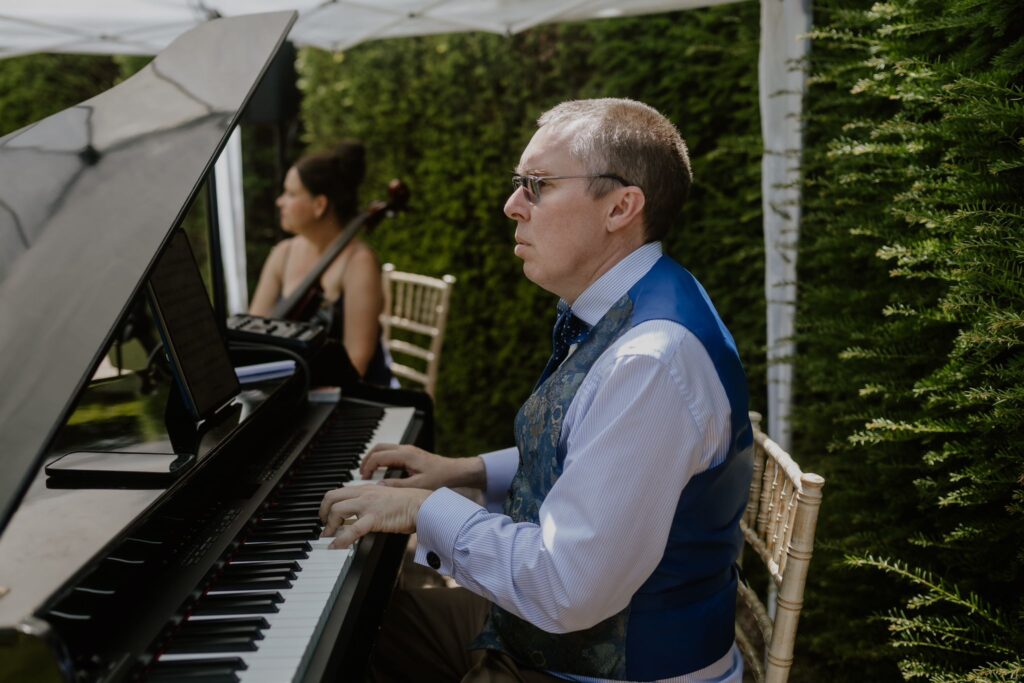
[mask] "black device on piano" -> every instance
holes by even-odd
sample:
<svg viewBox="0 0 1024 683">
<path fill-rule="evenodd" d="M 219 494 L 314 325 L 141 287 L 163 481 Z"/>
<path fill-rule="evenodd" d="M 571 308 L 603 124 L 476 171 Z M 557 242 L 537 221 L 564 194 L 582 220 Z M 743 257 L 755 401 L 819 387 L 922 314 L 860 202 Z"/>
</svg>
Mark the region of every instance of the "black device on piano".
<svg viewBox="0 0 1024 683">
<path fill-rule="evenodd" d="M 292 12 L 213 20 L 182 36 L 137 74 L 104 94 L 0 139 L 0 319 L 12 323 L 0 326 L 0 493 L 0 681 L 334 680 L 345 674 L 360 676 L 384 602 L 393 586 L 405 544 L 402 536 L 369 535 L 352 552 L 327 550 L 319 539 L 317 507 L 324 491 L 350 482 L 362 452 L 375 441 L 421 442 L 424 416 L 415 409 L 350 398 L 333 404 L 308 403 L 300 375 L 236 389 L 216 381 L 210 391 L 182 399 L 183 362 L 167 373 L 143 362 L 134 372 L 102 371 L 129 317 L 137 328 L 155 267 L 179 227 L 196 212 L 197 198 L 248 99 L 295 19 Z M 190 457 L 186 473 L 155 488 L 121 481 L 52 486 L 42 470 L 63 454 L 80 451 Z"/>
<path fill-rule="evenodd" d="M 235 314 L 227 319 L 227 329 L 230 337 L 239 341 L 280 346 L 291 349 L 305 355 L 316 349 L 325 341 L 327 332 L 326 326 L 316 320 L 307 321 L 281 320 L 246 314 Z"/>
</svg>

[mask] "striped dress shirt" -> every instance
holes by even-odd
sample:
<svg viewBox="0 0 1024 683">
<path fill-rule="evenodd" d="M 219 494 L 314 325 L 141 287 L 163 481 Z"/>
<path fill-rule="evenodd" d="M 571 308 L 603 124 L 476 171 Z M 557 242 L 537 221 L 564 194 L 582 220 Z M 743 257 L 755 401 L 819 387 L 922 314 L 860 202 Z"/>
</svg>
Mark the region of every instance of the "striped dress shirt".
<svg viewBox="0 0 1024 683">
<path fill-rule="evenodd" d="M 564 418 L 559 442 L 566 455 L 562 472 L 539 509 L 540 524 L 516 523 L 499 512 L 520 459 L 516 447 L 484 454 L 487 508 L 482 507 L 445 487 L 434 492 L 421 507 L 417 521 L 418 541 L 416 560 L 423 565 L 431 551 L 440 559 L 439 572 L 547 632 L 562 633 L 585 629 L 623 610 L 662 558 L 680 493 L 693 476 L 723 462 L 730 445 L 730 406 L 712 361 L 700 341 L 686 328 L 672 321 L 652 320 L 629 329 L 599 357 L 580 386 Z M 592 327 L 662 256 L 662 246 L 657 241 L 637 249 L 588 287 L 571 306 L 574 313 Z M 743 664 L 735 646 L 722 659 L 699 671 L 670 679 L 673 683 L 741 683 Z M 591 683 L 597 679 L 553 673 L 564 678 Z"/>
</svg>

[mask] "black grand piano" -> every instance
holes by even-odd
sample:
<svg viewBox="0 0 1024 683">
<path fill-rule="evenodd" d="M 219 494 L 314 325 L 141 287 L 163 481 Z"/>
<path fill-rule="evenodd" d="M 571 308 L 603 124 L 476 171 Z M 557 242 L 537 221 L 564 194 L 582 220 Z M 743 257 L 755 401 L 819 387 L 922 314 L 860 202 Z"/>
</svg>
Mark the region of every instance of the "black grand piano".
<svg viewBox="0 0 1024 683">
<path fill-rule="evenodd" d="M 161 276 L 170 295 L 195 289 L 200 276 L 192 253 L 206 251 L 193 224 L 215 160 L 295 19 L 289 12 L 213 20 L 182 36 L 134 77 L 90 100 L 0 139 L 0 681 L 315 681 L 358 677 L 400 562 L 404 537 L 370 535 L 352 551 L 328 550 L 320 539 L 316 510 L 324 490 L 347 484 L 363 452 L 376 441 L 414 442 L 426 431 L 421 411 L 362 398 L 310 402 L 303 369 L 285 377 L 238 385 L 233 374 L 212 388 L 215 401 L 189 401 L 189 378 L 169 352 L 173 345 L 156 294 Z M 196 385 L 216 376 L 229 356 L 219 332 L 206 329 L 199 366 L 185 372 Z M 125 369 L 132 347 L 143 354 L 135 369 Z M 67 455 L 83 469 L 62 469 L 58 460 Z M 199 288 L 209 318 L 214 318 L 205 290 Z"/>
</svg>

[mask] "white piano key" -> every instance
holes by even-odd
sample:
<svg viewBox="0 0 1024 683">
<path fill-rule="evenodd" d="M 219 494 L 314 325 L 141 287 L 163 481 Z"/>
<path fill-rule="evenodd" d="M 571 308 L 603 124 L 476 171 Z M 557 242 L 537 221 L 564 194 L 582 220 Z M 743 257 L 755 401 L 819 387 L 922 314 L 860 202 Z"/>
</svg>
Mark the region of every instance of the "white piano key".
<svg viewBox="0 0 1024 683">
<path fill-rule="evenodd" d="M 290 679 L 294 676 L 294 672 L 290 674 L 284 670 L 270 670 L 260 669 L 256 670 L 250 669 L 235 672 L 240 683 L 279 683 Z"/>
</svg>

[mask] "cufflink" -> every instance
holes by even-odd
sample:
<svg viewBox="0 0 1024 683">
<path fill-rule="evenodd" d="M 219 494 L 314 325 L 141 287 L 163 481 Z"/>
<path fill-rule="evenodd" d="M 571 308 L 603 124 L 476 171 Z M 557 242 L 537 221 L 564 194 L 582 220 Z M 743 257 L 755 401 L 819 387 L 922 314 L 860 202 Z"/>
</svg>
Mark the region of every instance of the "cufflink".
<svg viewBox="0 0 1024 683">
<path fill-rule="evenodd" d="M 426 556 L 427 563 L 432 569 L 437 570 L 441 567 L 441 562 L 439 557 L 434 551 L 429 551 Z"/>
</svg>

